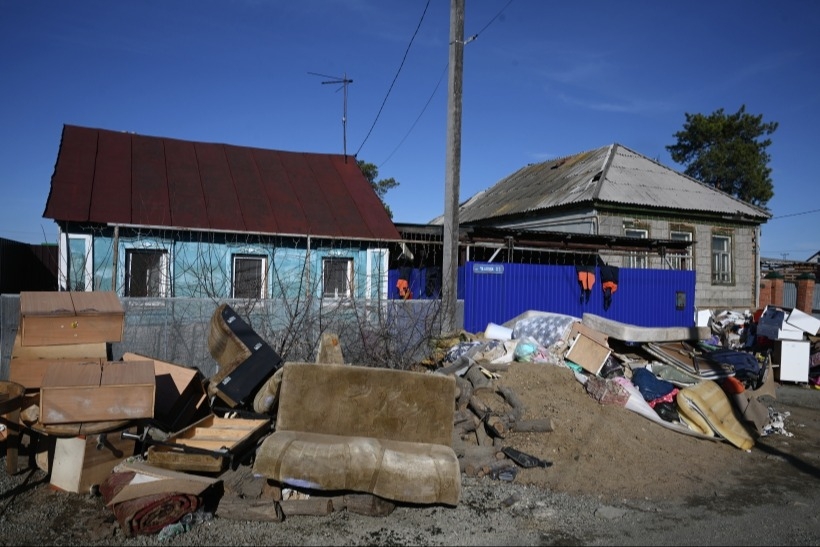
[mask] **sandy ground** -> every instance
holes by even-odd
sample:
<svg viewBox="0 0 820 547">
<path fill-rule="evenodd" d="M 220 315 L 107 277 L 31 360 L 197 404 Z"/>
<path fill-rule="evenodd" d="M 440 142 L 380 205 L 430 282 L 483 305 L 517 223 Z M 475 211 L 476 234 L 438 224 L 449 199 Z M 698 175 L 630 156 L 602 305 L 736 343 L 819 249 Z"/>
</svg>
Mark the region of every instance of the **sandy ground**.
<svg viewBox="0 0 820 547">
<path fill-rule="evenodd" d="M 498 376 L 495 384 L 513 389 L 525 406 L 524 418 L 550 418 L 555 428 L 550 432 L 508 434 L 503 444 L 552 463 L 546 468 L 521 468 L 513 481 L 464 478 L 462 501 L 457 507 L 398 507 L 388 516 L 370 517 L 343 512 L 317 517 L 295 516 L 278 523 L 213 519 L 163 543 L 156 535 L 125 538 L 99 497 L 54 491 L 42 471 L 34 469 L 3 477 L 0 487 L 0 541 L 3 545 L 40 544 L 79 545 L 224 545 L 638 545 L 708 544 L 713 545 L 820 545 L 820 522 L 816 508 L 820 502 L 820 391 L 799 385 L 779 385 L 763 402 L 785 418 L 783 432 L 760 437 L 748 452 L 726 442 L 702 439 L 669 430 L 624 407 L 596 402 L 575 378 L 571 370 L 563 366 L 515 362 Z M 481 394 L 488 405 L 503 405 L 492 389 Z"/>
</svg>

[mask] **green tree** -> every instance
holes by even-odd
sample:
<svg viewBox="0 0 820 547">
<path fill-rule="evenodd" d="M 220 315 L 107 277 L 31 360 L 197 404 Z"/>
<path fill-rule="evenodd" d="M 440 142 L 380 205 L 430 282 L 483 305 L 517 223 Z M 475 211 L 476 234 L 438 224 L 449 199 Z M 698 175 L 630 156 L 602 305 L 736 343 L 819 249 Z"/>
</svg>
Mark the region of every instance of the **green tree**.
<svg viewBox="0 0 820 547">
<path fill-rule="evenodd" d="M 393 178 L 383 179 L 377 181 L 378 175 L 378 169 L 376 165 L 361 160 L 357 160 L 357 164 L 366 178 L 370 183 L 378 196 L 381 200 L 390 218 L 393 219 L 393 212 L 385 201 L 385 195 L 389 190 L 399 186 L 400 183 Z"/>
<path fill-rule="evenodd" d="M 765 149 L 773 143 L 768 137 L 779 127 L 777 122 L 763 123 L 761 115 L 747 114 L 743 104 L 736 113 L 727 115 L 722 108 L 707 116 L 685 113 L 686 121 L 683 130 L 676 133 L 677 143 L 666 147 L 674 161 L 685 166 L 685 174 L 754 205 L 765 207 L 774 194 L 769 164 L 770 156 Z"/>
</svg>

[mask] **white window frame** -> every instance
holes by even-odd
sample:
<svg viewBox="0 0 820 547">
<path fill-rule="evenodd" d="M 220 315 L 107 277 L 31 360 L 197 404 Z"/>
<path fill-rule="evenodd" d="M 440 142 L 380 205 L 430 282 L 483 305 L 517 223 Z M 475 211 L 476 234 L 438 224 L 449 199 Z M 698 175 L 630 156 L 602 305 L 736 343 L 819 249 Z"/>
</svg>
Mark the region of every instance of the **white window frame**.
<svg viewBox="0 0 820 547">
<path fill-rule="evenodd" d="M 322 294 L 324 298 L 338 298 L 343 297 L 350 298 L 352 295 L 353 283 L 353 258 L 347 257 L 334 257 L 322 257 Z M 334 273 L 340 271 L 340 265 L 344 272 L 345 280 L 343 283 L 339 283 L 340 279 L 335 279 Z"/>
<path fill-rule="evenodd" d="M 648 268 L 648 258 L 647 253 L 639 252 L 629 252 L 626 258 L 626 268 Z M 648 230 L 638 228 L 624 227 L 624 236 L 629 237 L 644 239 L 648 239 Z"/>
<path fill-rule="evenodd" d="M 60 239 L 60 257 L 59 280 L 60 286 L 69 291 L 93 291 L 93 283 L 92 269 L 93 263 L 92 236 L 79 234 L 65 234 L 65 237 Z M 83 250 L 81 260 L 77 262 L 81 264 L 82 274 L 82 280 L 77 280 L 73 279 L 72 271 L 72 258 L 75 253 L 71 249 L 75 247 L 77 243 L 82 243 Z M 68 286 L 70 281 L 73 286 Z"/>
<path fill-rule="evenodd" d="M 667 255 L 671 269 L 678 270 L 692 270 L 693 266 L 691 244 L 688 248 L 680 252 L 675 252 Z M 691 231 L 677 230 L 670 230 L 670 239 L 676 241 L 686 241 L 691 243 L 693 240 L 693 235 Z"/>
<path fill-rule="evenodd" d="M 168 297 L 169 291 L 169 253 L 167 249 L 152 247 L 154 246 L 129 246 L 125 248 L 125 260 L 123 292 L 125 296 L 137 298 L 164 298 Z M 132 294 L 131 286 L 132 274 L 132 256 L 135 254 L 155 254 L 159 256 L 159 275 L 158 290 L 159 294 L 150 294 L 143 296 L 136 296 Z M 150 284 L 147 284 L 147 288 L 150 288 Z"/>
<path fill-rule="evenodd" d="M 712 284 L 726 285 L 732 283 L 732 264 L 733 260 L 732 251 L 732 240 L 731 236 L 723 234 L 712 234 L 711 239 L 712 271 L 711 276 Z"/>
<path fill-rule="evenodd" d="M 246 298 L 253 299 L 257 298 L 262 299 L 266 297 L 267 289 L 267 270 L 268 256 L 249 254 L 234 254 L 232 258 L 231 283 L 231 294 L 232 298 Z M 243 262 L 257 262 L 259 265 L 258 274 L 259 272 L 259 290 L 257 294 L 237 294 L 237 276 L 241 269 L 237 266 Z"/>
</svg>

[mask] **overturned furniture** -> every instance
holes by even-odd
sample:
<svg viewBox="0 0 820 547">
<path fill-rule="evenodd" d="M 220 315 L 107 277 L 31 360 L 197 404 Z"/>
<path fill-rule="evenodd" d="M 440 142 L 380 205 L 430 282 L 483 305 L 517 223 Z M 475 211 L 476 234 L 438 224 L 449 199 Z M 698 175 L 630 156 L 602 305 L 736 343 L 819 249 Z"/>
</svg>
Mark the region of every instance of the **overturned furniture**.
<svg viewBox="0 0 820 547">
<path fill-rule="evenodd" d="M 461 491 L 460 465 L 452 447 L 455 383 L 453 376 L 349 365 L 287 362 L 283 367 L 275 429 L 260 445 L 254 464 L 254 472 L 285 485 L 323 491 L 349 491 L 367 493 L 393 501 L 420 504 L 458 505 Z"/>
<path fill-rule="evenodd" d="M 208 340 L 209 351 L 219 365 L 218 371 L 210 379 L 208 394 L 217 396 L 232 408 L 244 406 L 252 403 L 254 395 L 265 382 L 281 367 L 282 359 L 228 304 L 224 303 L 217 307 L 212 315 Z"/>
</svg>

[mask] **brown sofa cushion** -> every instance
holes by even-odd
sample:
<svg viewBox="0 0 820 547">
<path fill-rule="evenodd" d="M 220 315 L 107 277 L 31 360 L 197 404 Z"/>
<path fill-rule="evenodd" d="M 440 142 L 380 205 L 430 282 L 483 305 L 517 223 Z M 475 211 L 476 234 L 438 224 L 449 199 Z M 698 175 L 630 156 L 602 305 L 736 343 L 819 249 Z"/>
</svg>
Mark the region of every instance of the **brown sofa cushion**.
<svg viewBox="0 0 820 547">
<path fill-rule="evenodd" d="M 254 472 L 291 486 L 328 491 L 345 490 L 370 493 L 391 500 L 412 503 L 458 505 L 461 489 L 460 465 L 451 445 L 456 391 L 454 376 L 349 365 L 287 362 L 283 367 L 275 429 L 260 445 L 254 464 Z"/>
<path fill-rule="evenodd" d="M 366 436 L 382 439 L 415 442 L 424 442 L 451 446 L 456 392 L 454 376 L 350 365 L 287 362 L 284 366 L 276 423 L 276 430 L 302 431 L 349 436 Z"/>
</svg>

